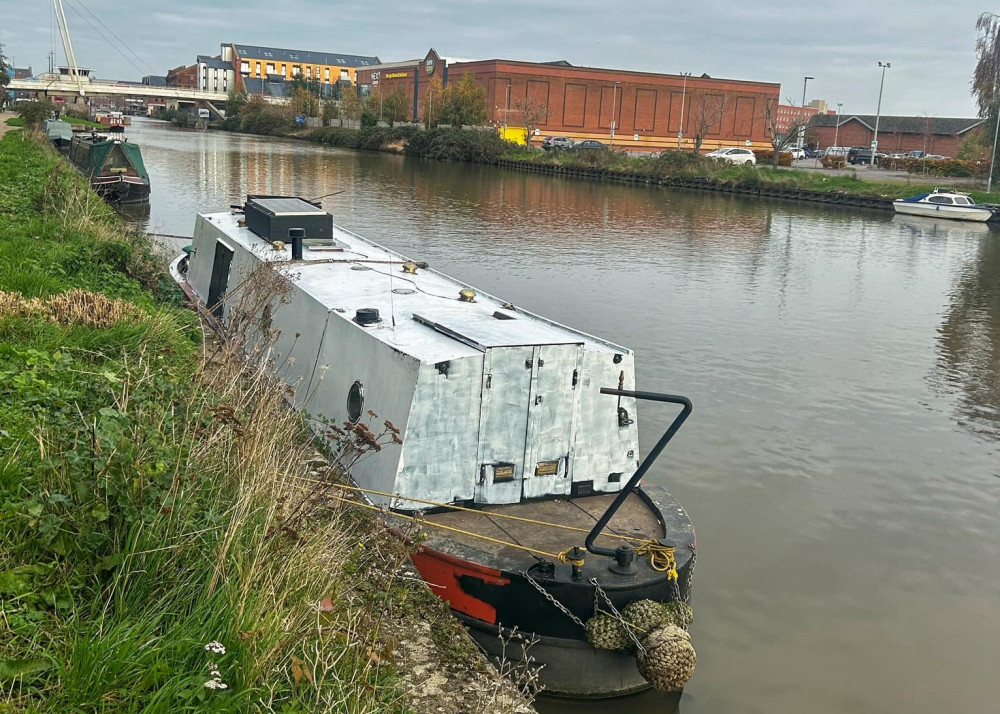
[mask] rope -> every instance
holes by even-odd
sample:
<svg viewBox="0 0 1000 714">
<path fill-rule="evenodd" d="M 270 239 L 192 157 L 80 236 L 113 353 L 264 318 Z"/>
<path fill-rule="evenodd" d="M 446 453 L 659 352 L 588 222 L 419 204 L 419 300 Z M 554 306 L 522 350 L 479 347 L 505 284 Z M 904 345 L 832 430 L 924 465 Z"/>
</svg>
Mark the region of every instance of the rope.
<svg viewBox="0 0 1000 714">
<path fill-rule="evenodd" d="M 647 543 L 636 550 L 637 554 L 641 557 L 648 554 L 650 561 L 650 565 L 656 572 L 666 572 L 668 579 L 677 581 L 678 576 L 675 558 L 675 547 L 657 544 Z"/>
<path fill-rule="evenodd" d="M 330 485 L 340 489 L 354 492 L 371 494 L 395 499 L 399 499 L 436 507 L 446 508 L 454 511 L 471 513 L 492 518 L 500 518 L 542 526 L 589 534 L 589 529 L 548 522 L 512 515 L 493 512 L 485 512 L 481 510 L 427 500 L 343 484 L 334 483 L 301 477 L 295 477 L 309 483 L 321 483 Z M 655 541 L 648 539 L 638 538 L 612 533 L 601 533 L 602 536 L 639 544 L 638 552 L 643 555 L 650 551 L 644 549 L 648 547 L 653 549 L 666 548 Z"/>
</svg>

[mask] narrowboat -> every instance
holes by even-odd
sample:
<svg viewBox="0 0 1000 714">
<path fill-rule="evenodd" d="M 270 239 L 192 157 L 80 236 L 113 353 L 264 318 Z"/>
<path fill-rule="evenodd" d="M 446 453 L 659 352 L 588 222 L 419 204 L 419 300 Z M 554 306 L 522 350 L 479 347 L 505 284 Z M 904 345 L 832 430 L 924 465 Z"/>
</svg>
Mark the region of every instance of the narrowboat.
<svg viewBox="0 0 1000 714">
<path fill-rule="evenodd" d="M 150 181 L 142 157 L 140 147 L 124 138 L 120 131 L 107 135 L 94 132 L 73 134 L 69 150 L 69 159 L 89 180 L 93 189 L 106 200 L 112 203 L 127 203 L 148 201 L 150 193 Z"/>
<path fill-rule="evenodd" d="M 390 528 L 412 539 L 415 569 L 491 656 L 540 664 L 539 681 L 549 693 L 579 697 L 612 697 L 649 688 L 678 690 L 693 670 L 694 654 L 687 631 L 696 535 L 686 511 L 666 490 L 640 481 L 692 410 L 687 398 L 636 390 L 632 350 L 540 316 L 460 282 L 335 225 L 319 204 L 295 197 L 249 196 L 243 206 L 197 216 L 192 245 L 170 265 L 173 277 L 202 313 L 223 331 L 247 309 L 239 301 L 258 270 L 276 271 L 284 288 L 281 298 L 254 308 L 267 326 L 269 361 L 277 376 L 289 386 L 294 407 L 335 424 L 369 419 L 373 413 L 395 425 L 402 443 L 369 455 L 353 467 L 349 479 L 368 505 L 382 510 Z M 639 402 L 671 411 L 674 421 L 645 458 L 640 458 L 636 411 Z M 653 642 L 652 632 L 666 633 L 684 653 L 656 659 L 664 638 Z M 665 680 L 651 670 L 667 661 L 687 667 Z M 241 347 L 249 354 L 260 347 L 257 333 Z M 418 516 L 419 538 L 404 526 Z M 677 615 L 671 624 L 660 616 L 672 607 Z M 651 615 L 638 625 L 629 610 Z M 321 425 L 318 438 L 331 436 Z"/>
<path fill-rule="evenodd" d="M 60 119 L 48 119 L 45 123 L 45 131 L 47 137 L 59 151 L 66 153 L 71 143 L 73 135 L 72 125 L 70 123 Z"/>
</svg>

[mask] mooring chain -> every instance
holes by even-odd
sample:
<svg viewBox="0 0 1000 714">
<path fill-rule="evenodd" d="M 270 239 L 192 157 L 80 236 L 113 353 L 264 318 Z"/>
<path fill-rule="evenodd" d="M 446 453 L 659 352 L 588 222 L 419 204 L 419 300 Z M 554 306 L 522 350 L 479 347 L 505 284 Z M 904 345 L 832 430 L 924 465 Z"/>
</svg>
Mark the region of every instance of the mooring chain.
<svg viewBox="0 0 1000 714">
<path fill-rule="evenodd" d="M 637 651 L 643 655 L 647 654 L 645 649 L 633 631 L 632 627 L 617 610 L 610 598 L 602 588 L 596 578 L 591 578 L 590 583 L 595 587 L 595 616 L 599 608 L 599 603 L 598 596 L 602 597 L 610 609 L 611 613 L 617 620 L 633 643 Z"/>
<path fill-rule="evenodd" d="M 691 597 L 691 590 L 693 581 L 693 577 L 697 558 L 696 546 L 692 543 L 690 547 L 691 552 L 691 556 L 685 581 L 685 593 L 684 601 L 690 605 Z"/>
<path fill-rule="evenodd" d="M 520 574 L 541 594 L 551 603 L 568 617 L 582 628 L 586 629 L 584 622 L 570 612 L 564 605 L 557 600 L 525 571 L 520 571 Z"/>
</svg>

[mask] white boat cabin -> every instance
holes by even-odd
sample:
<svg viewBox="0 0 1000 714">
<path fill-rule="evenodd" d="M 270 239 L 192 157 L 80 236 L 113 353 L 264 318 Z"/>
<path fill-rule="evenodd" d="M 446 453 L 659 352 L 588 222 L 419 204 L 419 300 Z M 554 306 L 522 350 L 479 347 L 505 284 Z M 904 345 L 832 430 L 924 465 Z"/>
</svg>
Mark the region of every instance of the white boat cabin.
<svg viewBox="0 0 1000 714">
<path fill-rule="evenodd" d="M 362 487 L 399 495 L 396 499 L 372 497 L 372 501 L 401 509 L 425 507 L 408 501 L 408 497 L 447 503 L 507 504 L 533 499 L 619 491 L 639 462 L 634 399 L 599 394 L 600 387 L 635 389 L 632 351 L 542 318 L 480 291 L 468 302 L 472 288 L 436 271 L 414 265 L 401 256 L 334 225 L 328 213 L 301 199 L 250 197 L 246 216 L 240 211 L 198 215 L 186 279 L 197 297 L 227 326 L 250 274 L 267 264 L 284 274 L 291 291 L 283 301 L 274 299 L 259 318 L 278 334 L 269 357 L 281 378 L 295 389 L 295 407 L 335 422 L 370 418 L 368 409 L 379 415 L 370 428 L 378 434 L 385 419 L 400 429 L 403 444 L 371 454 L 355 466 L 351 477 Z M 321 228 L 308 230 L 302 248 L 287 243 L 287 226 L 319 219 Z M 271 233 L 249 209 L 254 202 L 271 215 Z"/>
</svg>

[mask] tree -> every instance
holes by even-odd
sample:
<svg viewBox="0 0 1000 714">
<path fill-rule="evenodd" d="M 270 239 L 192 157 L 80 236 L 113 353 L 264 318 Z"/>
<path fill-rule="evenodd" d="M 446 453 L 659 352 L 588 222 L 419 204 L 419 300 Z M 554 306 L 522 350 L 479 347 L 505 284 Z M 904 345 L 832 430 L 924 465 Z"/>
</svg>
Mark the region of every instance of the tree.
<svg viewBox="0 0 1000 714">
<path fill-rule="evenodd" d="M 343 90 L 340 101 L 340 112 L 341 126 L 343 126 L 343 119 L 356 122 L 360 119 L 363 109 L 362 102 L 353 86 L 347 87 Z"/>
<path fill-rule="evenodd" d="M 28 129 L 39 129 L 43 127 L 46 120 L 51 117 L 55 109 L 54 105 L 48 101 L 31 101 L 29 102 L 22 102 L 18 105 L 17 110 L 19 115 L 25 122 Z"/>
<path fill-rule="evenodd" d="M 445 90 L 442 100 L 442 111 L 441 118 L 442 122 L 457 126 L 476 126 L 484 124 L 487 117 L 485 88 L 478 83 L 472 73 L 466 73 L 458 82 L 451 85 Z"/>
<path fill-rule="evenodd" d="M 409 118 L 410 110 L 409 104 L 405 95 L 401 89 L 396 89 L 383 98 L 381 108 L 382 116 L 384 121 L 388 122 L 390 127 L 396 122 L 405 121 Z"/>
<path fill-rule="evenodd" d="M 972 95 L 976 99 L 979 109 L 979 115 L 984 121 L 984 130 L 981 135 L 984 146 L 992 153 L 992 141 L 995 134 L 1000 108 L 1000 59 L 1000 16 L 991 12 L 984 12 L 978 18 L 976 28 L 979 34 L 976 43 L 977 62 L 972 79 Z"/>
<path fill-rule="evenodd" d="M 11 79 L 9 72 L 9 65 L 7 60 L 3 54 L 3 49 L 1 44 L 0 47 L 0 110 L 4 106 L 6 98 L 6 87 L 9 83 Z"/>
<path fill-rule="evenodd" d="M 229 91 L 225 105 L 227 118 L 236 117 L 247 103 L 249 99 L 248 94 L 245 89 L 238 89 L 235 87 Z"/>
<path fill-rule="evenodd" d="M 694 142 L 693 153 L 699 153 L 702 144 L 708 133 L 715 127 L 720 125 L 726 109 L 727 103 L 725 95 L 713 94 L 707 94 L 703 91 L 692 91 L 691 114 L 694 130 Z"/>
<path fill-rule="evenodd" d="M 338 103 L 331 99 L 329 99 L 323 102 L 322 113 L 322 117 L 325 124 L 329 125 L 331 121 L 340 117 L 340 109 Z"/>
<path fill-rule="evenodd" d="M 529 147 L 535 128 L 549 117 L 550 111 L 548 104 L 540 102 L 529 97 L 524 100 L 519 100 L 514 103 L 515 112 L 521 114 L 522 122 L 525 126 L 527 131 L 526 142 Z"/>
<path fill-rule="evenodd" d="M 421 118 L 427 130 L 434 128 L 441 122 L 442 107 L 446 98 L 440 78 L 436 76 L 432 78 L 427 91 L 427 100 L 424 105 L 424 112 Z"/>
<path fill-rule="evenodd" d="M 309 117 L 314 117 L 319 116 L 320 110 L 320 104 L 318 96 L 314 94 L 304 87 L 299 86 L 292 91 L 290 104 L 296 116 Z"/>
<path fill-rule="evenodd" d="M 779 165 L 780 153 L 783 149 L 787 148 L 792 141 L 796 139 L 798 134 L 808 123 L 804 116 L 793 119 L 785 133 L 780 133 L 778 129 L 777 102 L 772 98 L 765 106 L 765 126 L 772 148 L 772 168 L 777 169 Z"/>
</svg>

